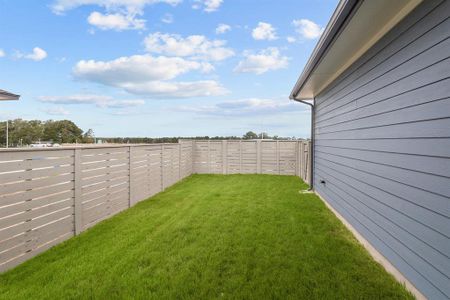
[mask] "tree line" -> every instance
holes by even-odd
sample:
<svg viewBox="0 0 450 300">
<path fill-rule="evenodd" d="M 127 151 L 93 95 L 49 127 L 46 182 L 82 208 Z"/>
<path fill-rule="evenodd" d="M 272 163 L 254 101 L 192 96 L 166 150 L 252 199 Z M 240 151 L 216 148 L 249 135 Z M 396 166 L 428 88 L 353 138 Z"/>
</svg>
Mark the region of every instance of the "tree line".
<svg viewBox="0 0 450 300">
<path fill-rule="evenodd" d="M 35 143 L 42 142 L 59 143 L 57 144 L 70 143 L 94 143 L 96 139 L 93 130 L 89 129 L 85 132 L 73 122 L 69 120 L 46 120 L 48 121 L 15 119 L 8 121 L 9 133 L 9 146 L 14 147 L 26 146 Z M 294 137 L 288 137 L 270 136 L 266 133 L 262 133 L 258 134 L 252 131 L 248 131 L 242 136 L 218 136 L 172 137 L 160 137 L 156 138 L 148 137 L 96 137 L 106 143 L 175 143 L 180 139 L 213 140 L 219 140 L 262 139 L 277 139 L 281 140 L 292 139 L 297 139 Z M 0 122 L 0 146 L 6 146 L 6 122 Z"/>
<path fill-rule="evenodd" d="M 67 120 L 56 121 L 52 120 L 43 121 L 39 120 L 28 120 L 17 119 L 8 121 L 9 146 L 24 146 L 39 142 L 64 143 L 81 143 L 94 142 L 91 136 L 88 135 L 89 131 L 83 134 L 83 130 L 78 127 L 74 122 Z M 6 130 L 7 126 L 6 122 L 0 122 L 0 144 L 4 146 L 6 143 Z"/>
<path fill-rule="evenodd" d="M 295 140 L 299 138 L 293 137 L 282 137 L 275 135 L 271 136 L 266 133 L 257 134 L 252 131 L 249 131 L 242 136 L 205 136 L 183 137 L 161 137 L 157 138 L 145 137 L 97 137 L 105 142 L 110 143 L 134 143 L 138 144 L 143 143 L 143 144 L 152 143 L 176 143 L 179 139 L 196 140 L 238 140 L 245 139 L 243 140 L 258 139 L 262 139 L 285 140 Z"/>
</svg>

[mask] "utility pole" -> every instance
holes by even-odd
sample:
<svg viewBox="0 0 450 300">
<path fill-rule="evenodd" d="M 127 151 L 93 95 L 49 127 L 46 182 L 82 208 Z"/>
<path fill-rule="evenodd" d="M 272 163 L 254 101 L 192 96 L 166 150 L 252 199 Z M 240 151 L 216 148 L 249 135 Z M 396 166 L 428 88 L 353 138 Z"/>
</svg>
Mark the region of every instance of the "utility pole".
<svg viewBox="0 0 450 300">
<path fill-rule="evenodd" d="M 10 147 L 9 146 L 9 120 L 6 120 L 6 148 Z"/>
</svg>

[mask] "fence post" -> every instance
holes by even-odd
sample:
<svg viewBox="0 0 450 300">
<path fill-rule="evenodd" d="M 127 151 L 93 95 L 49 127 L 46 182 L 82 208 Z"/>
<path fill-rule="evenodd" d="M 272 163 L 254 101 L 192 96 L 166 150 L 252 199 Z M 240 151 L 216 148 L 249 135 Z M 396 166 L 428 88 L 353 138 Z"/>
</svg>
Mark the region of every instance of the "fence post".
<svg viewBox="0 0 450 300">
<path fill-rule="evenodd" d="M 81 186 L 82 188 L 81 181 L 81 149 L 78 148 L 74 150 L 74 216 L 75 236 L 81 233 L 83 229 L 82 206 L 82 191 Z"/>
<path fill-rule="evenodd" d="M 311 171 L 312 163 L 312 145 L 311 141 L 308 141 L 308 145 L 307 149 L 308 153 L 307 166 L 307 176 L 306 174 L 308 184 L 311 184 L 311 179 L 312 169 Z"/>
<path fill-rule="evenodd" d="M 179 154 L 179 176 L 178 180 L 181 180 L 182 176 L 182 149 L 181 144 L 178 140 Z"/>
<path fill-rule="evenodd" d="M 210 140 L 208 140 L 207 143 L 208 148 L 207 149 L 207 157 L 208 155 L 207 162 L 208 166 L 207 170 L 208 174 L 211 174 L 211 161 L 210 154 L 211 156 L 210 149 Z"/>
<path fill-rule="evenodd" d="M 242 140 L 240 140 L 239 143 L 239 173 L 242 174 Z"/>
<path fill-rule="evenodd" d="M 298 176 L 303 180 L 303 145 L 303 140 L 300 140 L 298 146 Z"/>
<path fill-rule="evenodd" d="M 299 142 L 297 139 L 295 146 L 295 175 L 298 176 L 299 172 Z"/>
<path fill-rule="evenodd" d="M 302 139 L 300 146 L 301 147 L 300 152 L 300 163 L 301 167 L 300 168 L 300 177 L 301 177 L 303 181 L 304 179 L 303 177 L 305 165 L 304 162 L 304 151 L 305 153 L 304 146 L 304 142 Z"/>
<path fill-rule="evenodd" d="M 222 174 L 227 174 L 227 142 L 226 140 L 222 140 Z"/>
<path fill-rule="evenodd" d="M 196 144 L 195 140 L 192 140 L 191 143 L 191 174 L 195 174 L 195 168 L 194 170 L 195 162 L 195 142 Z"/>
<path fill-rule="evenodd" d="M 164 183 L 164 144 L 161 144 L 161 189 L 163 192 L 165 188 Z"/>
<path fill-rule="evenodd" d="M 129 171 L 129 196 L 128 207 L 131 207 L 133 204 L 133 192 L 132 175 L 133 177 L 132 168 L 132 146 L 128 146 L 128 153 Z"/>
<path fill-rule="evenodd" d="M 257 161 L 256 172 L 257 174 L 261 174 L 261 170 L 262 168 L 261 163 L 262 165 L 261 160 L 262 153 L 261 146 L 261 140 L 257 140 L 256 143 Z"/>
<path fill-rule="evenodd" d="M 280 155 L 279 142 L 277 139 L 276 144 L 276 155 L 277 165 L 278 175 L 280 175 Z"/>
</svg>

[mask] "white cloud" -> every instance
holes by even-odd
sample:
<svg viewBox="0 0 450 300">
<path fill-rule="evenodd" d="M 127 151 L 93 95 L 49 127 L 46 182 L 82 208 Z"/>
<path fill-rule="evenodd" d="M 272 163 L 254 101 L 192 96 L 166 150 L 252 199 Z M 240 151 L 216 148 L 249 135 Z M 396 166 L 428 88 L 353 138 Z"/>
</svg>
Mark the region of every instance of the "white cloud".
<svg viewBox="0 0 450 300">
<path fill-rule="evenodd" d="M 72 9 L 82 6 L 87 5 L 94 5 L 102 7 L 109 11 L 126 11 L 129 13 L 137 14 L 141 14 L 145 6 L 160 3 L 167 3 L 165 4 L 175 5 L 179 4 L 183 0 L 55 0 L 51 7 L 52 11 L 57 14 L 61 14 Z"/>
<path fill-rule="evenodd" d="M 271 47 L 258 52 L 260 53 L 253 54 L 249 52 L 244 52 L 245 59 L 239 62 L 233 71 L 241 73 L 249 73 L 262 74 L 268 71 L 286 68 L 288 65 L 289 57 L 281 55 L 279 49 L 275 47 Z"/>
<path fill-rule="evenodd" d="M 232 49 L 225 47 L 227 41 L 221 40 L 208 40 L 204 35 L 191 35 L 184 38 L 176 34 L 165 34 L 157 32 L 147 36 L 144 41 L 145 46 L 148 52 L 181 57 L 190 57 L 193 59 L 200 59 L 218 61 L 228 58 L 234 55 L 234 51 Z"/>
<path fill-rule="evenodd" d="M 214 68 L 209 63 L 187 60 L 180 57 L 166 57 L 164 56 L 154 57 L 150 55 L 136 55 L 128 57 L 123 57 L 110 61 L 81 60 L 74 68 L 73 73 L 76 78 L 115 87 L 120 88 L 130 93 L 152 97 L 171 98 L 181 98 L 199 96 L 214 96 L 227 94 L 229 92 L 216 81 L 210 80 L 187 82 L 178 82 L 170 81 L 178 76 L 192 71 L 207 72 Z"/>
<path fill-rule="evenodd" d="M 197 9 L 201 9 L 202 7 L 204 11 L 207 12 L 212 12 L 217 11 L 223 2 L 223 0 L 194 0 L 194 5 L 193 3 L 192 8 Z"/>
<path fill-rule="evenodd" d="M 19 59 L 23 58 L 32 60 L 36 61 L 40 61 L 46 58 L 47 56 L 47 52 L 41 48 L 37 47 L 34 47 L 32 53 L 26 54 L 25 54 L 21 52 L 16 52 L 14 56 Z"/>
<path fill-rule="evenodd" d="M 102 104 L 100 104 L 100 107 L 115 108 L 126 108 L 139 106 L 145 104 L 145 102 L 146 101 L 137 99 L 135 100 L 122 100 L 110 101 L 106 103 Z"/>
<path fill-rule="evenodd" d="M 218 34 L 223 34 L 231 30 L 231 26 L 227 24 L 222 23 L 218 25 L 215 31 L 217 35 Z"/>
<path fill-rule="evenodd" d="M 306 19 L 298 19 L 300 20 L 295 20 L 291 23 L 296 27 L 296 32 L 300 34 L 303 38 L 310 39 L 314 39 L 320 37 L 324 29 L 317 24 L 310 20 Z"/>
<path fill-rule="evenodd" d="M 277 39 L 276 31 L 274 27 L 269 23 L 261 22 L 259 22 L 257 27 L 253 29 L 252 33 L 252 37 L 256 40 L 273 40 Z"/>
<path fill-rule="evenodd" d="M 140 30 L 145 29 L 145 20 L 136 18 L 134 14 L 123 14 L 119 13 L 109 14 L 104 14 L 95 11 L 90 14 L 88 18 L 88 23 L 101 29 L 102 30 L 114 30 L 118 31 L 127 30 Z"/>
<path fill-rule="evenodd" d="M 296 38 L 291 36 L 289 36 L 286 38 L 287 42 L 291 43 L 295 43 L 296 42 Z"/>
<path fill-rule="evenodd" d="M 154 113 L 155 112 L 147 112 L 139 110 L 133 109 L 122 109 L 118 110 L 115 110 L 110 112 L 109 114 L 116 116 L 130 116 L 147 115 L 145 114 L 150 115 Z"/>
<path fill-rule="evenodd" d="M 121 57 L 111 61 L 82 60 L 77 63 L 73 71 L 74 75 L 78 78 L 92 81 L 108 85 L 117 85 L 126 82 L 144 82 L 160 80 L 169 80 L 190 71 L 202 71 L 207 72 L 211 70 L 212 66 L 208 63 L 192 61 L 177 57 L 163 57 L 165 56 L 154 57 L 150 55 L 135 55 L 128 57 Z"/>
<path fill-rule="evenodd" d="M 169 24 L 173 23 L 174 19 L 173 15 L 168 13 L 164 15 L 161 19 L 162 22 L 168 24 Z"/>
<path fill-rule="evenodd" d="M 37 98 L 40 102 L 64 105 L 91 104 L 103 108 L 124 108 L 133 107 L 145 104 L 145 101 L 140 99 L 124 100 L 116 100 L 110 96 L 90 94 L 74 94 L 76 95 L 56 96 L 41 96 Z"/>
<path fill-rule="evenodd" d="M 65 116 L 70 114 L 71 113 L 67 110 L 61 107 L 54 107 L 52 108 L 47 108 L 43 110 L 45 112 L 50 115 L 55 115 Z"/>
<path fill-rule="evenodd" d="M 3 49 L 0 49 L 0 57 L 4 57 L 6 54 Z"/>
<path fill-rule="evenodd" d="M 136 83 L 130 82 L 122 84 L 121 87 L 128 92 L 135 94 L 160 98 L 185 98 L 196 97 L 219 96 L 228 94 L 230 92 L 215 80 L 204 80 L 203 81 L 181 82 L 154 81 L 146 82 L 138 82 Z"/>
<path fill-rule="evenodd" d="M 86 94 L 76 94 L 78 95 L 60 96 L 42 96 L 38 97 L 39 102 L 58 104 L 93 104 L 102 103 L 108 101 L 110 98 L 106 96 Z"/>
<path fill-rule="evenodd" d="M 45 59 L 47 56 L 47 52 L 41 48 L 37 47 L 35 47 L 34 49 L 33 47 L 33 52 L 31 54 L 25 55 L 25 58 L 30 59 L 35 61 L 39 61 Z"/>
<path fill-rule="evenodd" d="M 143 15 L 145 6 L 159 3 L 165 3 L 174 6 L 180 3 L 183 0 L 55 0 L 51 7 L 52 11 L 56 14 L 63 14 L 68 11 L 81 6 L 92 5 L 98 6 L 105 9 L 107 13 L 102 13 L 95 11 L 90 14 L 87 21 L 92 25 L 104 30 L 114 30 L 119 31 L 132 29 L 137 30 L 145 29 L 145 20 L 137 17 L 138 16 Z M 92 34 L 95 32 L 92 29 L 88 31 Z"/>
<path fill-rule="evenodd" d="M 304 110 L 303 107 L 286 99 L 269 99 L 251 98 L 249 99 L 233 100 L 221 102 L 211 105 L 199 106 L 180 106 L 175 109 L 179 111 L 191 112 L 200 114 L 220 116 L 244 116 L 267 115 L 296 112 Z"/>
</svg>

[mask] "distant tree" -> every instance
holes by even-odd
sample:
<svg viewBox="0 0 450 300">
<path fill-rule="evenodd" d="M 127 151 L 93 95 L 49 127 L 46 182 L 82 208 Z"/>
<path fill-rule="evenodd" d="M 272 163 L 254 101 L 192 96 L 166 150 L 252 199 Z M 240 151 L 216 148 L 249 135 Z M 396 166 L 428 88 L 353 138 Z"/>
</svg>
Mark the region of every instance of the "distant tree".
<svg viewBox="0 0 450 300">
<path fill-rule="evenodd" d="M 257 139 L 258 137 L 258 135 L 252 131 L 249 131 L 243 135 L 243 139 Z"/>
<path fill-rule="evenodd" d="M 43 136 L 44 128 L 43 122 L 39 120 L 30 120 L 32 121 L 28 121 L 26 132 L 25 132 L 23 140 L 23 144 L 30 144 L 36 141 L 37 141 Z"/>
<path fill-rule="evenodd" d="M 25 145 L 29 144 L 40 139 L 43 133 L 43 125 L 41 121 L 37 120 L 28 121 L 20 119 L 13 120 L 9 120 L 9 146 Z M 6 122 L 0 122 L 0 145 L 6 145 Z"/>
<path fill-rule="evenodd" d="M 55 143 L 74 143 L 78 140 L 82 139 L 82 131 L 74 122 L 67 120 L 56 121 L 50 120 L 44 123 L 44 139 L 51 141 Z"/>
<path fill-rule="evenodd" d="M 258 138 L 266 139 L 270 139 L 270 136 L 266 133 L 262 132 L 264 133 L 260 133 L 258 136 Z"/>
<path fill-rule="evenodd" d="M 95 137 L 93 129 L 88 129 L 83 135 L 83 143 L 94 143 L 95 141 Z"/>
</svg>

